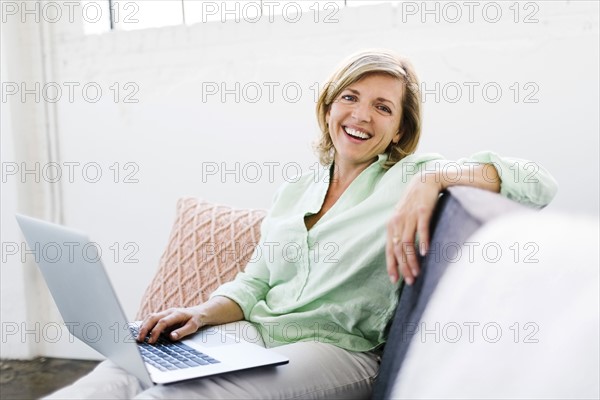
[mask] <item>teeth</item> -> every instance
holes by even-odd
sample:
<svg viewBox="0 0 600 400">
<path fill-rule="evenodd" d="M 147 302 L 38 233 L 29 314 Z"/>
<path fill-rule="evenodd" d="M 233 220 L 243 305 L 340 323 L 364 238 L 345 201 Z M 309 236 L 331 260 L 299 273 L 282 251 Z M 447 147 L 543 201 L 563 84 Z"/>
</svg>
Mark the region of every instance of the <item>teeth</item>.
<svg viewBox="0 0 600 400">
<path fill-rule="evenodd" d="M 346 127 L 344 129 L 346 133 L 350 135 L 351 136 L 356 137 L 362 139 L 369 139 L 370 137 L 370 135 L 364 132 L 363 132 Z"/>
</svg>

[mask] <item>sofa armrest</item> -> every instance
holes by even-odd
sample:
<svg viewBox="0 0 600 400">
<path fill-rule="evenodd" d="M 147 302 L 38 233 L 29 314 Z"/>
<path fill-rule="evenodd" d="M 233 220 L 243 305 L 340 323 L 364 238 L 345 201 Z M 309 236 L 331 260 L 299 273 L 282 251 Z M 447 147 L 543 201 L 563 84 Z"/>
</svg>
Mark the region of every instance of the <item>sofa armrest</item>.
<svg viewBox="0 0 600 400">
<path fill-rule="evenodd" d="M 487 222 L 502 215 L 513 212 L 530 212 L 534 210 L 523 206 L 498 194 L 470 187 L 458 186 L 447 189 L 440 197 L 432 218 L 430 229 L 432 233 L 429 253 L 419 260 L 421 267 L 420 275 L 412 286 L 402 284 L 398 306 L 390 327 L 379 373 L 374 386 L 373 399 L 390 399 L 390 392 L 406 355 L 411 340 L 417 330 L 418 324 L 431 296 L 444 272 L 449 265 L 456 261 L 460 248 L 475 231 Z"/>
<path fill-rule="evenodd" d="M 524 399 L 600 399 L 600 322 L 599 318 L 600 278 L 598 246 L 599 225 L 597 216 L 548 212 L 544 213 L 514 213 L 492 220 L 468 239 L 472 243 L 493 244 L 494 252 L 487 252 L 481 247 L 459 260 L 446 270 L 419 322 L 419 332 L 414 337 L 388 398 L 401 399 Z"/>
</svg>

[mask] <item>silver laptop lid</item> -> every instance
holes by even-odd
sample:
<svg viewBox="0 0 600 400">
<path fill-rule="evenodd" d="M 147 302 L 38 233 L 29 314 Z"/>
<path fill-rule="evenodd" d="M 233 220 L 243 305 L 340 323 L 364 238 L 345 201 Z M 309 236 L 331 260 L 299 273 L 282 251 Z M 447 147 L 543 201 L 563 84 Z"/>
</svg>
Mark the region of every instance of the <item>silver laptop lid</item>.
<svg viewBox="0 0 600 400">
<path fill-rule="evenodd" d="M 30 248 L 34 252 L 36 260 L 64 321 L 70 333 L 137 377 L 147 387 L 153 384 L 133 338 L 129 332 L 127 320 L 100 259 L 98 248 L 84 234 L 65 227 L 18 214 L 16 218 Z"/>
</svg>

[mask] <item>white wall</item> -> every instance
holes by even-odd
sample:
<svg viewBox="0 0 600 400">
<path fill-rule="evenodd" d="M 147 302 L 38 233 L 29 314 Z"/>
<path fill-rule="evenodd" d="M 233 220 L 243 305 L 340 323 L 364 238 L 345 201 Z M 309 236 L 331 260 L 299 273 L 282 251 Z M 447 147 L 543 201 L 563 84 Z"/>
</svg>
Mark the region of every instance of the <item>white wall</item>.
<svg viewBox="0 0 600 400">
<path fill-rule="evenodd" d="M 25 358 L 39 354 L 44 345 L 41 332 L 47 321 L 46 317 L 49 310 L 45 286 L 41 281 L 32 257 L 21 263 L 22 240 L 13 215 L 17 212 L 26 212 L 42 218 L 56 220 L 55 190 L 49 184 L 35 181 L 34 175 L 29 175 L 30 179 L 9 179 L 8 175 L 12 167 L 22 162 L 31 165 L 47 163 L 52 152 L 46 140 L 51 122 L 49 105 L 43 102 L 7 101 L 5 95 L 6 83 L 43 81 L 46 68 L 44 60 L 45 48 L 40 24 L 3 23 L 1 40 L 2 112 L 1 126 L 2 188 L 1 202 L 2 266 L 0 270 L 2 335 L 2 356 Z"/>
<path fill-rule="evenodd" d="M 273 23 L 221 22 L 84 36 L 80 21 L 61 21 L 44 30 L 51 44 L 46 81 L 60 83 L 64 97 L 52 104 L 59 147 L 56 153 L 63 168 L 59 198 L 64 223 L 88 232 L 103 250 L 107 268 L 128 316 L 133 317 L 167 240 L 177 198 L 188 194 L 241 207 L 267 207 L 277 185 L 293 175 L 297 163 L 306 171 L 316 162 L 309 145 L 318 131 L 314 115 L 315 85 L 323 81 L 343 57 L 365 47 L 389 47 L 409 56 L 428 90 L 440 83 L 439 101 L 433 93 L 425 96 L 424 130 L 419 152 L 437 151 L 453 159 L 484 149 L 533 160 L 547 167 L 560 183 L 559 193 L 549 209 L 598 216 L 598 4 L 594 2 L 536 2 L 539 9 L 520 9 L 518 24 L 510 3 L 500 2 L 504 14 L 497 23 L 486 22 L 478 7 L 469 23 L 466 6 L 458 2 L 465 14 L 459 23 L 435 22 L 435 15 L 409 15 L 407 5 L 379 5 L 342 9 L 334 15 L 338 23 L 315 23 L 312 15 L 306 15 L 297 23 L 290 23 L 279 17 Z M 30 281 L 22 273 L 19 256 L 7 256 L 2 265 L 2 323 L 16 321 L 22 311 L 14 305 L 50 302 L 46 293 L 38 298 L 29 296 Z M 35 186 L 11 177 L 2 186 L 2 241 L 19 237 L 11 218 L 15 209 L 39 215 L 40 206 L 24 202 Z M 17 100 L 2 102 L 2 160 L 21 161 L 26 140 L 18 139 L 31 133 L 16 128 L 26 117 L 10 109 Z M 32 351 L 14 336 L 2 346 L 2 357 L 28 357 L 37 352 L 46 356 L 91 357 L 95 356 L 65 339 L 56 344 L 45 341 Z M 218 95 L 203 97 L 203 89 L 214 84 L 234 88 L 236 83 L 250 90 L 236 102 L 232 93 L 222 101 Z M 240 162 L 240 181 L 233 175 L 203 175 L 203 170 L 217 163 L 231 169 Z M 91 83 L 102 88 L 102 95 L 96 103 L 84 100 L 80 88 Z M 22 317 L 30 323 L 61 321 L 56 311 Z M 502 88 L 502 96 L 494 103 L 485 99 L 481 89 L 486 84 Z M 303 90 L 297 102 L 286 101 L 281 89 L 287 84 Z M 138 247 L 133 263 L 124 263 L 128 242 Z M 253 162 L 262 165 L 262 178 L 254 183 L 243 180 L 254 176 Z M 3 27 L 3 43 L 18 43 L 20 39 Z M 262 87 L 262 98 L 254 103 L 247 100 L 255 96 L 250 87 Z M 73 103 L 68 100 L 66 81 L 76 85 Z M 43 82 L 41 77 L 19 78 L 8 68 L 8 80 L 28 79 Z M 87 182 L 95 176 L 93 167 L 98 165 L 103 175 L 97 183 Z M 66 163 L 75 163 L 73 182 L 68 181 Z M 473 101 L 469 101 L 466 82 L 476 86 Z M 461 100 L 452 103 L 457 85 L 463 89 Z M 523 23 L 523 19 L 533 11 L 538 23 Z M 269 180 L 267 162 L 280 163 L 272 168 L 274 180 Z M 523 98 L 537 88 L 533 103 L 525 103 Z M 276 85 L 272 102 L 268 100 L 268 84 Z M 125 96 L 134 90 L 135 103 L 125 103 Z M 126 183 L 125 175 L 131 172 L 138 183 Z M 521 97 L 515 102 L 513 85 L 516 81 Z M 42 138 L 26 146 L 46 146 Z M 115 183 L 115 162 L 119 163 L 120 174 Z M 122 252 L 114 259 L 115 242 Z M 11 287 L 10 297 L 4 297 L 5 287 Z M 115 103 L 115 82 L 120 91 Z M 16 149 L 5 148 L 12 141 Z M 296 96 L 291 87 L 287 96 Z M 90 168 L 82 175 L 82 165 Z"/>
</svg>

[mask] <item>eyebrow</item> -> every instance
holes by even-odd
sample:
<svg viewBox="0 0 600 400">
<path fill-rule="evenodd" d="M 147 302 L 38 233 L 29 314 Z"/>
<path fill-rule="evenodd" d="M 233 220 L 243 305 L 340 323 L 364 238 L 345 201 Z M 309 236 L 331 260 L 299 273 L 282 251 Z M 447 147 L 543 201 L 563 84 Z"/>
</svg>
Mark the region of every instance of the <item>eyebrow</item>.
<svg viewBox="0 0 600 400">
<path fill-rule="evenodd" d="M 392 101 L 385 98 L 379 97 L 375 99 L 377 100 L 377 101 L 390 103 L 394 108 L 397 108 L 396 104 Z M 355 89 L 349 88 L 344 89 L 347 90 L 353 93 L 353 94 L 360 95 L 360 92 Z"/>
</svg>

